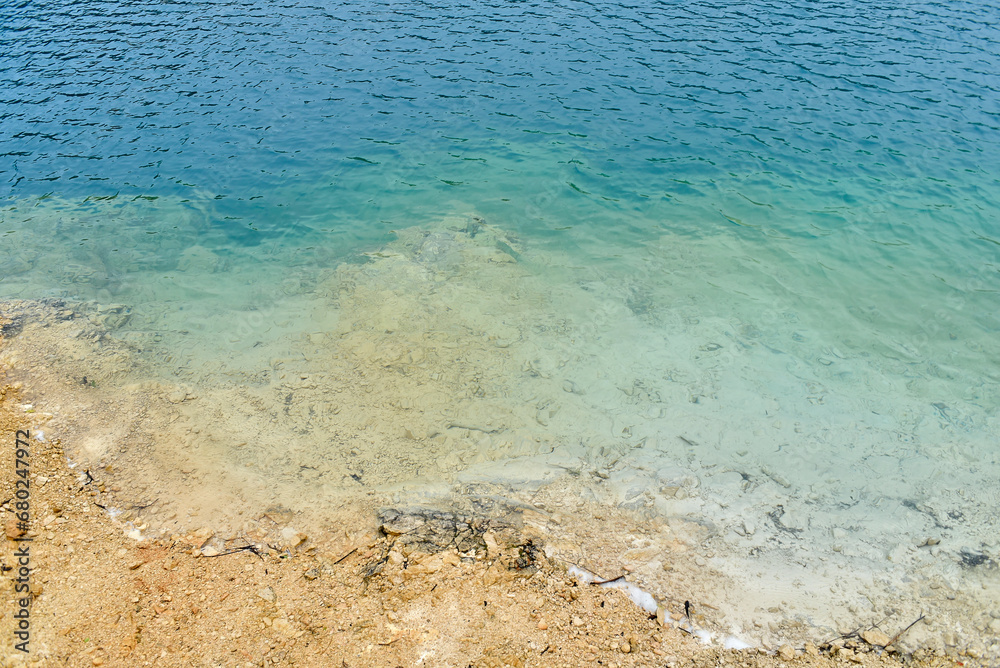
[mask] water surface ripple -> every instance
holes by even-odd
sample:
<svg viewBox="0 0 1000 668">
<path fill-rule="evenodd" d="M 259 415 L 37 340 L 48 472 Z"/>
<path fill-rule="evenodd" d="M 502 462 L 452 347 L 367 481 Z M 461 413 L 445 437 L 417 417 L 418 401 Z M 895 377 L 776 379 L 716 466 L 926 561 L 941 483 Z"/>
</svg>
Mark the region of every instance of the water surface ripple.
<svg viewBox="0 0 1000 668">
<path fill-rule="evenodd" d="M 67 407 L 52 425 L 95 471 L 112 464 L 124 496 L 160 499 L 137 520 L 173 533 L 220 521 L 236 533 L 277 502 L 326 528 L 340 512 L 356 520 L 359 489 L 391 504 L 470 488 L 539 507 L 545 540 L 569 562 L 590 554 L 600 572 L 622 572 L 660 596 L 691 597 L 716 608 L 713 631 L 774 643 L 821 637 L 885 616 L 899 629 L 930 608 L 934 619 L 909 631 L 905 642 L 940 649 L 957 632 L 963 647 L 1000 660 L 994 615 L 1000 595 L 1000 496 L 1000 5 L 968 1 L 539 2 L 137 2 L 0 0 L 0 298 L 59 299 L 59 316 L 7 344 L 17 360 L 41 355 L 36 386 L 80 395 L 50 402 Z M 118 414 L 71 412 L 102 397 Z"/>
</svg>

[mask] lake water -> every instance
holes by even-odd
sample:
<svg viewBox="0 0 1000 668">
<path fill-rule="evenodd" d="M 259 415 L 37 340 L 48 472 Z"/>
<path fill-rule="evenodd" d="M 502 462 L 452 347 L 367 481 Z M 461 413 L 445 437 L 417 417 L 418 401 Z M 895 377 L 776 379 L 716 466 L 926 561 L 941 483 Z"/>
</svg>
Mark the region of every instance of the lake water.
<svg viewBox="0 0 1000 668">
<path fill-rule="evenodd" d="M 566 560 L 619 569 L 660 597 L 703 600 L 719 610 L 704 625 L 756 644 L 884 622 L 889 636 L 932 608 L 936 614 L 907 634 L 912 645 L 971 647 L 998 657 L 1000 512 L 1000 7 L 969 2 L 562 2 L 475 4 L 365 1 L 343 5 L 199 2 L 120 4 L 89 1 L 0 5 L 0 297 L 82 303 L 131 361 L 116 366 L 96 353 L 90 362 L 104 389 L 166 396 L 145 442 L 143 487 L 166 489 L 154 526 L 181 529 L 189 521 L 233 522 L 229 507 L 281 505 L 319 518 L 369 491 L 398 504 L 487 488 L 541 509 Z M 112 443 L 89 452 L 127 481 L 129 454 Z M 233 497 L 207 509 L 191 501 L 206 486 Z"/>
</svg>

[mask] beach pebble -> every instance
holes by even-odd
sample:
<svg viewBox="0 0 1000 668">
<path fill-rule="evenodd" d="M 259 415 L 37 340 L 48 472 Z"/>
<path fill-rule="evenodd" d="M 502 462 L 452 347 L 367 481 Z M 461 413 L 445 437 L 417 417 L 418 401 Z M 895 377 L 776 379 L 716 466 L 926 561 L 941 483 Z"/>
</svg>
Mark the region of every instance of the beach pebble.
<svg viewBox="0 0 1000 668">
<path fill-rule="evenodd" d="M 308 536 L 305 534 L 292 527 L 286 527 L 281 530 L 281 541 L 283 546 L 293 548 L 298 546 L 307 540 Z"/>
<path fill-rule="evenodd" d="M 4 527 L 6 536 L 10 539 L 15 539 L 21 536 L 25 532 L 20 528 L 18 527 L 18 523 L 15 517 L 12 515 L 5 520 Z"/>
<path fill-rule="evenodd" d="M 483 533 L 482 538 L 487 550 L 488 555 L 492 557 L 498 556 L 500 552 L 500 547 L 495 534 L 491 531 L 487 531 Z"/>
<path fill-rule="evenodd" d="M 569 380 L 565 380 L 563 383 L 562 388 L 565 392 L 579 395 L 583 395 L 586 393 L 573 381 Z"/>
<path fill-rule="evenodd" d="M 784 643 L 777 651 L 779 658 L 785 661 L 789 661 L 795 658 L 797 652 L 789 645 Z"/>
<path fill-rule="evenodd" d="M 284 636 L 290 638 L 296 635 L 296 629 L 287 619 L 281 618 L 272 620 L 272 628 Z"/>
<path fill-rule="evenodd" d="M 207 528 L 203 528 L 189 534 L 185 538 L 186 542 L 198 548 L 205 546 L 214 536 L 214 531 Z"/>
<path fill-rule="evenodd" d="M 891 638 L 883 632 L 877 629 L 871 629 L 861 633 L 862 638 L 870 645 L 884 647 L 890 643 Z"/>
<path fill-rule="evenodd" d="M 483 576 L 483 584 L 488 587 L 493 585 L 500 581 L 503 576 L 503 571 L 500 564 L 495 564 L 489 568 Z"/>
</svg>

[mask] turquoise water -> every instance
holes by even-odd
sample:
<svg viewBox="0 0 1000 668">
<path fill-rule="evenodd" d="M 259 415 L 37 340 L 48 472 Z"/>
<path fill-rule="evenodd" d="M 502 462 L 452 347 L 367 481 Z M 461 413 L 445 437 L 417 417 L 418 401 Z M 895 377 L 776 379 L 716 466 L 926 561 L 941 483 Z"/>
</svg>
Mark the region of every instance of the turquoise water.
<svg viewBox="0 0 1000 668">
<path fill-rule="evenodd" d="M 109 3 L 3 7 L 2 189 L 5 202 L 23 209 L 39 197 L 56 197 L 67 206 L 88 202 L 140 202 L 162 197 L 188 205 L 202 220 L 173 244 L 171 223 L 101 210 L 101 221 L 31 242 L 97 248 L 125 227 L 143 228 L 129 250 L 171 267 L 173 250 L 193 243 L 248 257 L 286 246 L 315 247 L 328 257 L 344 258 L 390 239 L 389 231 L 467 207 L 540 246 L 578 249 L 586 261 L 603 262 L 632 252 L 664 231 L 697 237 L 718 234 L 784 248 L 815 277 L 821 299 L 836 302 L 854 288 L 821 267 L 823 259 L 839 258 L 909 297 L 951 286 L 951 305 L 996 286 L 998 155 L 997 36 L 991 7 L 959 3 L 898 6 L 862 3 L 807 5 L 676 4 L 628 7 L 615 4 L 476 7 L 362 4 L 330 9 L 192 3 L 122 9 Z M 925 313 L 915 322 L 898 322 L 905 337 L 923 331 L 937 304 L 917 297 Z M 998 324 L 988 303 L 970 317 L 989 332 Z M 31 235 L 8 215 L 3 233 Z"/>
<path fill-rule="evenodd" d="M 953 589 L 986 592 L 921 637 L 928 642 L 957 626 L 981 629 L 996 585 L 1000 371 L 1000 7 L 981 3 L 865 3 L 840 3 L 426 3 L 355 3 L 337 6 L 207 3 L 0 5 L 0 297 L 67 299 L 119 305 L 130 315 L 113 334 L 138 346 L 135 377 L 167 379 L 195 390 L 205 405 L 281 406 L 264 439 L 250 408 L 244 424 L 226 426 L 213 457 L 243 471 L 275 470 L 287 498 L 341 499 L 351 481 L 323 485 L 303 478 L 300 470 L 333 470 L 351 460 L 329 438 L 359 451 L 372 421 L 386 426 L 366 465 L 374 489 L 486 480 L 534 491 L 538 471 L 574 470 L 576 458 L 601 474 L 574 496 L 659 517 L 688 517 L 717 527 L 714 567 L 753 591 L 770 587 L 818 626 L 849 622 L 861 596 L 842 581 L 860 569 L 904 602 L 903 583 L 943 577 Z M 791 562 L 823 577 L 833 611 L 811 606 L 812 589 L 778 583 Z M 270 367 L 255 404 L 231 386 L 233 374 L 249 376 Z M 306 469 L 275 454 L 283 434 L 298 434 Z M 753 636 L 763 609 L 730 613 L 730 627 Z M 352 378 L 380 401 L 328 398 Z M 281 373 L 329 380 L 291 392 Z M 635 567 L 651 588 L 669 589 L 662 573 Z M 260 441 L 234 455 L 226 442 Z M 916 546 L 929 537 L 942 540 L 935 552 Z"/>
</svg>

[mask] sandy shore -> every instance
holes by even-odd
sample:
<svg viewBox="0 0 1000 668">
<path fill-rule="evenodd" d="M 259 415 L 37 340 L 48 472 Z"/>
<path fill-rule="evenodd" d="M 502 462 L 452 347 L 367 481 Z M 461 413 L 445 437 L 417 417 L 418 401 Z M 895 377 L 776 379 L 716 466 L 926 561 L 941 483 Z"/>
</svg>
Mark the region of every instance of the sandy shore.
<svg viewBox="0 0 1000 668">
<path fill-rule="evenodd" d="M 544 536 L 530 536 L 498 521 L 470 516 L 373 511 L 333 536 L 287 535 L 282 546 L 247 542 L 247 549 L 220 551 L 213 548 L 211 528 L 150 540 L 106 511 L 115 507 L 115 488 L 103 471 L 73 469 L 56 434 L 38 439 L 48 419 L 46 400 L 10 378 L 10 368 L 3 370 L 0 427 L 5 446 L 0 475 L 5 535 L 2 565 L 6 577 L 0 621 L 3 640 L 0 665 L 215 666 L 317 665 L 322 666 L 674 666 L 977 665 L 975 658 L 925 650 L 906 656 L 878 646 L 901 629 L 858 627 L 824 645 L 784 646 L 773 652 L 755 649 L 728 650 L 699 643 L 689 631 L 698 629 L 699 612 L 693 609 L 690 620 L 661 609 L 659 619 L 636 606 L 623 591 L 581 583 L 567 574 L 564 563 L 546 557 Z M 26 534 L 15 519 L 17 474 L 16 431 L 29 431 L 30 524 Z M 30 552 L 30 600 L 15 592 L 18 556 L 27 544 Z M 30 614 L 28 653 L 15 648 L 15 615 L 25 601 Z"/>
</svg>

